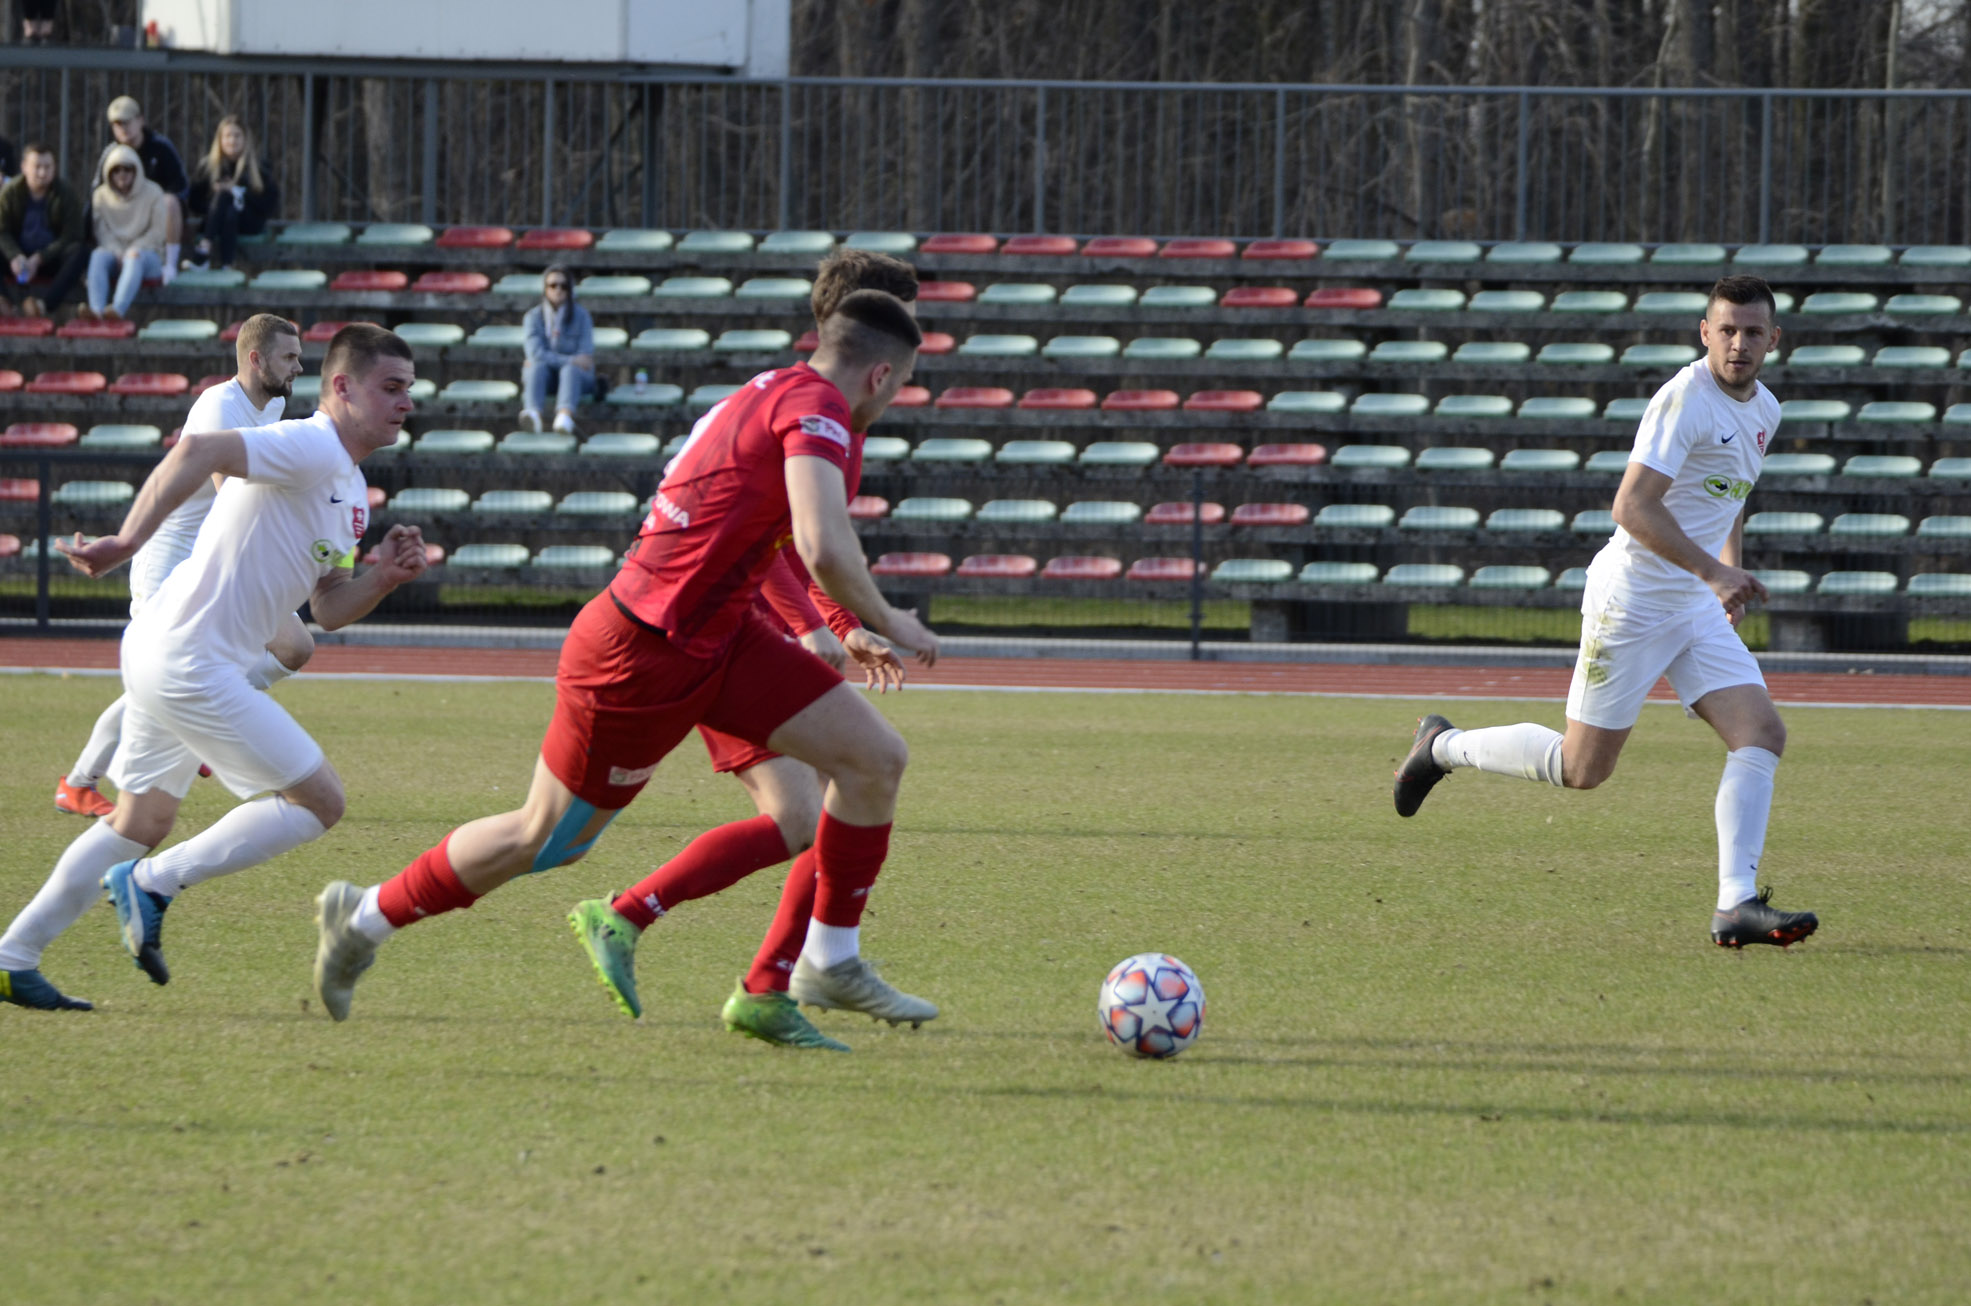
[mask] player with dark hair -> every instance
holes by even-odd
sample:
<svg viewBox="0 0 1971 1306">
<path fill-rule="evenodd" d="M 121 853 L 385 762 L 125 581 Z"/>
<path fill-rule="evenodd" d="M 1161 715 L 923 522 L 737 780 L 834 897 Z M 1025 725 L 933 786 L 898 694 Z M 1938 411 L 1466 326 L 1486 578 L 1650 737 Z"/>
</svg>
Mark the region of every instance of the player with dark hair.
<svg viewBox="0 0 1971 1306">
<path fill-rule="evenodd" d="M 1760 277 L 1732 275 L 1714 285 L 1699 330 L 1706 352 L 1658 390 L 1643 417 L 1613 512 L 1618 530 L 1589 566 L 1579 655 L 1568 698 L 1566 734 L 1532 723 L 1460 731 L 1436 713 L 1420 720 L 1411 751 L 1396 773 L 1394 796 L 1399 816 L 1413 816 L 1434 785 L 1452 770 L 1465 767 L 1588 790 L 1607 780 L 1654 684 L 1667 675 L 1688 715 L 1702 718 L 1729 748 L 1715 804 L 1719 891 L 1710 933 L 1718 946 L 1790 945 L 1818 929 L 1815 913 L 1778 911 L 1756 884 L 1785 731 L 1756 662 L 1734 629 L 1748 604 L 1767 595 L 1760 580 L 1741 566 L 1745 504 L 1780 420 L 1780 405 L 1757 375 L 1780 336 L 1773 293 Z"/>
<path fill-rule="evenodd" d="M 127 703 L 112 778 L 119 790 L 114 810 L 68 845 L 46 884 L 0 939 L 0 999 L 40 1009 L 88 1009 L 88 1004 L 61 994 L 38 970 L 44 947 L 108 889 L 126 948 L 155 984 L 170 979 L 161 949 L 161 918 L 176 896 L 194 884 L 258 864 L 323 835 L 344 814 L 344 787 L 319 746 L 283 708 L 248 679 L 267 646 L 305 600 L 318 623 L 332 631 L 359 619 L 397 586 L 423 573 L 427 560 L 417 527 L 393 525 L 372 568 L 357 576 L 354 557 L 367 525 L 367 487 L 356 463 L 395 442 L 410 411 L 414 371 L 405 342 L 380 327 L 357 323 L 337 332 L 324 363 L 323 404 L 313 417 L 253 429 L 187 433 L 149 475 L 117 534 L 57 545 L 83 573 L 97 577 L 132 557 L 176 508 L 217 475 L 226 477 L 188 558 L 172 571 L 127 628 L 121 649 Z M 168 835 L 202 760 L 243 802 L 197 835 L 155 858 L 147 855 Z"/>
<path fill-rule="evenodd" d="M 579 860 L 693 725 L 705 724 L 748 743 L 799 759 L 830 777 L 815 839 L 819 887 L 805 947 L 818 968 L 861 969 L 857 931 L 865 897 L 885 858 L 906 749 L 893 727 L 830 667 L 770 626 L 753 606 L 763 576 L 788 537 L 826 594 L 929 666 L 937 657 L 937 639 L 910 614 L 890 607 L 870 577 L 847 510 L 845 472 L 865 430 L 909 378 L 921 335 L 905 305 L 881 291 L 850 294 L 825 324 L 813 362 L 761 374 L 721 405 L 668 470 L 622 569 L 576 619 L 563 646 L 557 677 L 557 704 L 523 808 L 461 825 L 390 880 L 365 890 L 338 880 L 320 894 L 316 990 L 333 1018 L 346 1019 L 356 980 L 372 965 L 377 944 L 414 921 L 464 907 L 518 875 Z"/>
</svg>

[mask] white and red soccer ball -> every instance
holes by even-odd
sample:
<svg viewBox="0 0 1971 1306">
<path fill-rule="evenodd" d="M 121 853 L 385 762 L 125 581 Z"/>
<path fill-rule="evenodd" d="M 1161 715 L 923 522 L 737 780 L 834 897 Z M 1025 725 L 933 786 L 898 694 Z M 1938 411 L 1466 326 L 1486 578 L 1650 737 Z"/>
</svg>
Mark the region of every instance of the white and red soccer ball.
<svg viewBox="0 0 1971 1306">
<path fill-rule="evenodd" d="M 1105 1035 L 1112 1044 L 1135 1057 L 1168 1059 L 1194 1044 L 1201 1032 L 1206 1004 L 1205 993 L 1196 975 L 1180 960 L 1167 954 L 1153 952 L 1135 955 L 1117 964 L 1103 981 L 1098 1000 L 1098 1015 Z"/>
</svg>

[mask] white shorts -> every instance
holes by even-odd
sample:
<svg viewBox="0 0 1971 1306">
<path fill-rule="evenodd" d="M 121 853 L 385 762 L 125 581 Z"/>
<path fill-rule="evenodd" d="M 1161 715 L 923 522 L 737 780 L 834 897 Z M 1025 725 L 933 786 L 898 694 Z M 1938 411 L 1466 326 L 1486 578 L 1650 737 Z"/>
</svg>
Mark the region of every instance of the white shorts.
<svg viewBox="0 0 1971 1306">
<path fill-rule="evenodd" d="M 1667 676 L 1688 716 L 1696 702 L 1715 690 L 1743 684 L 1765 685 L 1759 665 L 1728 620 L 1721 605 L 1712 602 L 1674 613 L 1635 613 L 1592 586 L 1584 602 L 1580 650 L 1567 700 L 1567 718 L 1605 729 L 1633 728 L 1647 697 L 1659 678 Z"/>
<path fill-rule="evenodd" d="M 139 793 L 162 789 L 181 800 L 193 785 L 201 762 L 233 793 L 243 799 L 265 792 L 287 790 L 316 771 L 325 759 L 320 747 L 271 696 L 254 688 L 239 669 L 218 666 L 193 673 L 167 673 L 148 658 L 134 657 L 126 639 L 122 664 L 126 703 L 119 746 L 109 773 L 118 790 Z"/>
</svg>

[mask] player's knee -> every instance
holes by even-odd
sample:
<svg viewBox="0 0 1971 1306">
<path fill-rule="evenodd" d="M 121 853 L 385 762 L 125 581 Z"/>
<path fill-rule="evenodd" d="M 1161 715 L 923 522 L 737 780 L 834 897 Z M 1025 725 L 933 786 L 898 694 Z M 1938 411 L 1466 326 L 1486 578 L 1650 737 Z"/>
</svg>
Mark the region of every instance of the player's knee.
<svg viewBox="0 0 1971 1306">
<path fill-rule="evenodd" d="M 270 647 L 276 659 L 291 672 L 299 672 L 311 660 L 316 648 L 312 635 L 305 627 L 297 626 L 282 630 Z"/>
<path fill-rule="evenodd" d="M 325 830 L 333 827 L 341 820 L 346 810 L 346 796 L 338 785 L 323 791 L 307 795 L 304 800 L 297 803 L 311 813 L 321 824 Z"/>
<path fill-rule="evenodd" d="M 1616 759 L 1612 757 L 1608 758 L 1588 757 L 1578 763 L 1572 758 L 1565 759 L 1563 766 L 1563 782 L 1565 788 L 1581 790 L 1593 790 L 1608 780 L 1615 769 Z"/>
<path fill-rule="evenodd" d="M 1783 756 L 1787 740 L 1787 729 L 1784 722 L 1777 713 L 1773 713 L 1761 732 L 1762 737 L 1759 745 L 1777 756 Z"/>
</svg>

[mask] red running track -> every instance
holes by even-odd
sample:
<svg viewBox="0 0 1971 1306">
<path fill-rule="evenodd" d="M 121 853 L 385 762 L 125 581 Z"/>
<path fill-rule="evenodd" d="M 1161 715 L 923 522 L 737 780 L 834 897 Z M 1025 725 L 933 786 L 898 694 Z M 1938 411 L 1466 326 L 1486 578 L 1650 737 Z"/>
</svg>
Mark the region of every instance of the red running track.
<svg viewBox="0 0 1971 1306">
<path fill-rule="evenodd" d="M 1122 659 L 1010 659 L 950 658 L 934 671 L 910 670 L 914 682 L 931 685 L 1096 690 L 1317 694 L 1423 698 L 1482 697 L 1564 700 L 1571 672 L 1567 669 L 1204 662 Z M 340 646 L 322 646 L 308 669 L 331 674 L 551 677 L 557 654 L 545 650 Z M 1768 676 L 1778 702 L 1971 707 L 1971 676 L 1945 676 L 1787 672 Z M 0 638 L 0 666 L 82 670 L 115 668 L 119 646 L 114 640 Z M 1666 684 L 1659 684 L 1653 697 L 1673 698 Z"/>
</svg>

